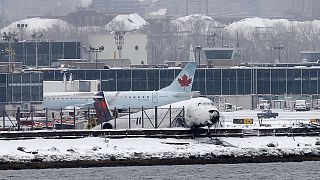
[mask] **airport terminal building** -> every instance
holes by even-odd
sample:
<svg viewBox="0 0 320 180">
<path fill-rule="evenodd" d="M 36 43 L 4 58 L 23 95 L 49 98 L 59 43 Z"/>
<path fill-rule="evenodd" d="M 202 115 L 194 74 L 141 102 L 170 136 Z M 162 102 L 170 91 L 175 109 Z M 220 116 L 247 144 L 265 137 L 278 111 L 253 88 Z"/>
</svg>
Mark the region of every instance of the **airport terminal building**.
<svg viewBox="0 0 320 180">
<path fill-rule="evenodd" d="M 236 67 L 202 68 L 196 69 L 193 86 L 193 91 L 200 91 L 201 95 L 249 95 L 256 94 L 261 95 L 265 94 L 274 95 L 283 95 L 290 94 L 307 95 L 320 94 L 320 66 L 312 66 L 308 67 L 304 66 L 280 67 L 261 67 L 257 66 L 253 67 L 241 66 Z M 72 74 L 74 80 L 100 80 L 100 90 L 109 91 L 124 91 L 153 90 L 157 90 L 170 84 L 171 82 L 181 70 L 181 68 L 118 68 L 116 69 L 99 69 L 95 70 L 75 69 L 71 69 L 65 72 L 68 75 Z M 45 81 L 52 81 L 57 80 L 61 81 L 64 77 L 60 70 L 42 70 Z"/>
<path fill-rule="evenodd" d="M 31 71 L 27 72 L 22 72 L 4 73 L 0 73 L 0 91 L 2 94 L 0 97 L 0 106 L 7 104 L 11 104 L 14 109 L 14 105 L 24 106 L 25 109 L 30 109 L 31 105 L 41 104 L 43 100 L 43 74 L 38 71 Z"/>
</svg>

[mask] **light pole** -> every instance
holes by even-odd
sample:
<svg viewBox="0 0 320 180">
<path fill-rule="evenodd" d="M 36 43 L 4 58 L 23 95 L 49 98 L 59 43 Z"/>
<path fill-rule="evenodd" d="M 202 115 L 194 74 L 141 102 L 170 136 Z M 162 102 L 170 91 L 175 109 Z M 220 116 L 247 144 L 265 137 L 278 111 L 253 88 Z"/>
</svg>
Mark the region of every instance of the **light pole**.
<svg viewBox="0 0 320 180">
<path fill-rule="evenodd" d="M 122 47 L 124 43 L 124 36 L 125 32 L 123 31 L 116 31 L 115 34 L 115 38 L 114 36 L 116 47 L 117 45 L 117 49 L 119 53 L 119 59 L 123 58 L 122 57 L 121 55 L 122 49 Z"/>
<path fill-rule="evenodd" d="M 42 33 L 38 34 L 34 34 L 36 33 L 32 34 L 31 36 L 33 40 L 34 42 L 35 40 L 36 46 L 35 44 L 36 52 L 36 69 L 38 69 L 38 43 L 39 39 L 44 35 Z"/>
<path fill-rule="evenodd" d="M 96 54 L 95 65 L 95 69 L 97 69 L 98 54 L 99 53 L 103 51 L 104 50 L 104 46 L 101 46 L 97 48 L 94 46 L 90 46 L 89 49 L 85 46 L 83 48 L 84 51 L 89 53 L 89 57 L 91 52 L 95 52 Z"/>
<path fill-rule="evenodd" d="M 16 24 L 16 25 L 19 30 L 20 36 L 20 41 L 23 41 L 23 30 L 28 27 L 28 24 L 20 23 Z"/>
<path fill-rule="evenodd" d="M 200 57 L 200 53 L 202 49 L 202 47 L 201 46 L 197 46 L 196 49 L 196 50 L 198 53 L 198 66 L 200 69 L 201 62 L 199 61 L 201 61 Z"/>
<path fill-rule="evenodd" d="M 14 31 L 13 33 L 9 32 L 8 33 L 4 32 L 3 33 L 2 39 L 5 41 L 8 41 L 8 45 L 9 61 L 9 70 L 7 71 L 11 72 L 12 70 L 11 68 L 12 54 L 13 51 L 11 46 L 11 42 L 14 41 L 16 42 L 17 41 L 16 37 L 17 35 Z"/>
</svg>

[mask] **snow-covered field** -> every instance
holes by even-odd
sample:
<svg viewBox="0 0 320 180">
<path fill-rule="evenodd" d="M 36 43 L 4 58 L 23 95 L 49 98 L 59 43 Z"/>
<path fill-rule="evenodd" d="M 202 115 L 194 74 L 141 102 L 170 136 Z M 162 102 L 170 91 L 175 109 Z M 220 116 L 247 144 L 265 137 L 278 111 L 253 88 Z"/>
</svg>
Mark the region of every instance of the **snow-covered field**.
<svg viewBox="0 0 320 180">
<path fill-rule="evenodd" d="M 306 155 L 313 155 L 320 156 L 320 145 L 316 145 L 319 143 L 319 137 L 274 137 L 269 137 L 232 138 L 220 138 L 224 145 L 217 145 L 207 138 L 195 139 L 171 139 L 139 138 L 111 139 L 99 137 L 90 137 L 78 139 L 46 139 L 16 140 L 0 140 L 0 162 L 30 162 L 35 160 L 45 162 L 65 161 L 92 160 L 96 161 L 100 160 L 121 159 L 162 159 L 189 158 L 190 156 L 201 157 L 215 157 L 224 156 L 239 157 L 262 156 Z"/>
</svg>

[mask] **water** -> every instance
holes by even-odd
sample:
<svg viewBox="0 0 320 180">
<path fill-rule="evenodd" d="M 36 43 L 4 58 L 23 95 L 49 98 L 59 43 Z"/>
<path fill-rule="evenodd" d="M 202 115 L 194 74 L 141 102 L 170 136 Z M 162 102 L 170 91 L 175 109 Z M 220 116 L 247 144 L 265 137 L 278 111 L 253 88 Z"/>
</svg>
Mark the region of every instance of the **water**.
<svg viewBox="0 0 320 180">
<path fill-rule="evenodd" d="M 180 179 L 185 180 L 206 179 L 204 180 L 219 179 L 245 179 L 243 180 L 252 179 L 259 179 L 276 180 L 280 179 L 285 180 L 287 179 L 320 180 L 320 162 L 313 162 L 299 162 L 277 163 L 259 163 L 237 164 L 222 164 L 200 165 L 187 165 L 165 166 L 150 166 L 112 167 L 86 168 L 49 169 L 35 170 L 0 170 L 0 180 L 21 180 L 42 179 L 51 180 L 56 179 L 79 180 L 83 179 L 110 180 L 118 179 L 133 180 L 155 180 L 178 180 Z"/>
</svg>

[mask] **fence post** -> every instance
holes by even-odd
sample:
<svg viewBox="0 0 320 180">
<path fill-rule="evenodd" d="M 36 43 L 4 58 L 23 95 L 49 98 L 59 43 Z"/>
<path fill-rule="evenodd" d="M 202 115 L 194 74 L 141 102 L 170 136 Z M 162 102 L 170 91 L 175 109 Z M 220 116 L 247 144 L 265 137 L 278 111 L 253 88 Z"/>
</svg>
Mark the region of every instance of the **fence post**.
<svg viewBox="0 0 320 180">
<path fill-rule="evenodd" d="M 45 121 L 46 125 L 46 129 L 48 129 L 48 109 L 46 107 L 45 112 L 46 120 Z"/>
<path fill-rule="evenodd" d="M 62 115 L 63 117 L 62 108 L 60 108 L 60 130 L 64 129 L 62 127 L 62 126 L 63 122 L 62 124 L 63 119 Z"/>
<path fill-rule="evenodd" d="M 16 119 L 18 128 L 18 131 L 20 131 L 20 107 L 17 107 Z"/>
<path fill-rule="evenodd" d="M 31 130 L 34 130 L 34 122 L 33 118 L 34 112 L 33 114 L 34 109 L 32 105 L 31 107 L 31 113 L 30 111 L 31 120 Z"/>
<path fill-rule="evenodd" d="M 87 114 L 87 119 L 89 122 L 90 114 L 90 107 L 88 107 Z"/>
<path fill-rule="evenodd" d="M 101 111 L 100 124 L 101 129 L 103 129 L 103 122 L 104 114 L 102 109 Z"/>
<path fill-rule="evenodd" d="M 74 124 L 74 129 L 76 129 L 76 111 L 74 106 L 74 122 L 73 126 Z"/>
<path fill-rule="evenodd" d="M 131 108 L 130 106 L 128 110 L 129 112 L 129 120 L 128 118 L 129 125 L 130 126 L 128 126 L 130 130 L 131 126 Z"/>
<path fill-rule="evenodd" d="M 141 116 L 142 120 L 142 128 L 144 128 L 144 109 L 142 105 L 142 112 L 141 110 L 142 114 Z"/>
<path fill-rule="evenodd" d="M 169 126 L 171 129 L 172 123 L 172 117 L 171 104 L 169 107 L 169 120 L 170 124 Z"/>
<path fill-rule="evenodd" d="M 158 127 L 157 118 L 157 106 L 155 106 L 155 129 L 159 128 Z"/>
<path fill-rule="evenodd" d="M 118 114 L 116 107 L 114 109 L 114 129 L 116 129 L 116 125 Z"/>
<path fill-rule="evenodd" d="M 5 111 L 4 109 L 2 114 L 3 118 L 3 130 L 5 130 Z"/>
<path fill-rule="evenodd" d="M 185 107 L 183 105 L 183 119 L 185 123 Z"/>
</svg>

